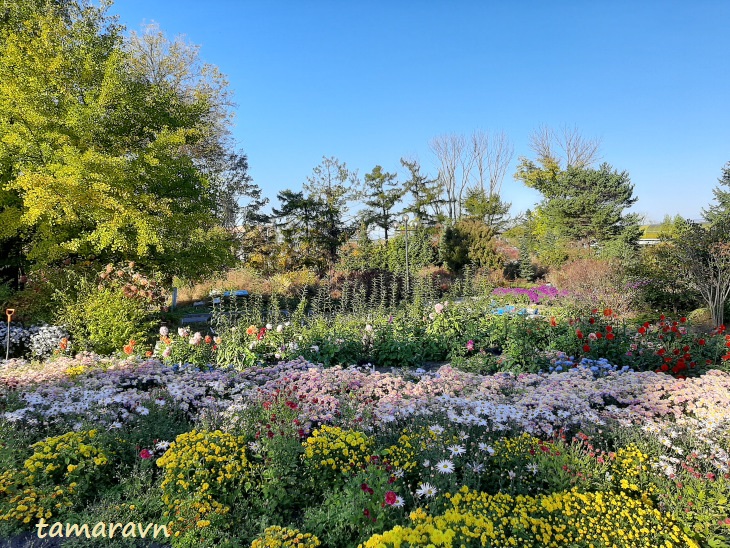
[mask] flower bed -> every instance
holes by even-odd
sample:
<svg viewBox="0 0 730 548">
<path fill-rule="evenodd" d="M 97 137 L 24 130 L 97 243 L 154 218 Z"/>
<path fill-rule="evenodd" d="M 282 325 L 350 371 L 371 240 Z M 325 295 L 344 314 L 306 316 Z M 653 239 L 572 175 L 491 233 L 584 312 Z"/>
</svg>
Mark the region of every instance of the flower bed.
<svg viewBox="0 0 730 548">
<path fill-rule="evenodd" d="M 722 546 L 728 544 L 730 469 L 730 374 L 715 369 L 697 377 L 677 378 L 655 371 L 640 372 L 602 360 L 577 362 L 556 352 L 552 372 L 482 375 L 446 367 L 417 376 L 358 368 L 326 367 L 301 359 L 243 370 L 168 366 L 157 359 L 103 358 L 90 354 L 57 358 L 37 365 L 15 359 L 0 368 L 0 534 L 7 536 L 33 528 L 37 520 L 81 522 L 119 521 L 133 515 L 136 522 L 168 523 L 173 546 L 241 544 L 259 546 L 502 546 L 516 543 L 521 546 Z M 93 472 L 93 483 L 82 479 Z"/>
</svg>

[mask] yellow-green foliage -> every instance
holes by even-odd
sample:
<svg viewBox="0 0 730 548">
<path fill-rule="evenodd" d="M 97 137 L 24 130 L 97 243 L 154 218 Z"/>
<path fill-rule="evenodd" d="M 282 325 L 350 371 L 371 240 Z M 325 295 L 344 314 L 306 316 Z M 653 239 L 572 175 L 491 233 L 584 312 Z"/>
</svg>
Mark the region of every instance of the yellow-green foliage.
<svg viewBox="0 0 730 548">
<path fill-rule="evenodd" d="M 684 547 L 700 548 L 682 532 L 672 519 L 653 507 L 646 497 L 641 500 L 629 497 L 623 493 L 581 493 L 576 490 L 534 497 L 479 493 L 463 487 L 453 496 L 448 495 L 451 505 L 441 516 L 429 516 L 421 507 L 410 514 L 412 525 L 408 527 L 398 526 L 381 534 L 376 534 L 364 543 L 360 548 L 419 547 L 467 547 L 488 546 L 551 547 L 574 546 L 589 547 L 614 546 L 630 548 L 661 546 L 665 548 Z"/>
<path fill-rule="evenodd" d="M 316 548 L 322 544 L 317 537 L 309 533 L 303 534 L 298 529 L 283 528 L 278 526 L 274 526 L 266 529 L 262 535 L 253 541 L 250 548 L 287 548 L 291 547 L 306 548 Z"/>
<path fill-rule="evenodd" d="M 214 517 L 228 515 L 238 500 L 252 488 L 251 477 L 254 469 L 245 454 L 245 438 L 218 431 L 192 431 L 178 436 L 161 458 L 157 460 L 157 465 L 164 469 L 164 478 L 161 484 L 163 495 L 162 499 L 168 508 L 167 516 L 171 517 L 170 527 L 177 537 L 191 526 L 199 528 L 206 528 Z M 190 511 L 181 512 L 181 506 Z"/>
<path fill-rule="evenodd" d="M 372 448 L 374 443 L 373 439 L 360 432 L 324 425 L 314 431 L 311 435 L 303 444 L 305 450 L 303 458 L 306 463 L 318 469 L 328 469 L 344 473 L 348 473 L 369 462 Z"/>
<path fill-rule="evenodd" d="M 11 520 L 16 519 L 24 523 L 43 517 L 47 519 L 66 508 L 70 508 L 92 490 L 96 483 L 102 476 L 109 463 L 109 454 L 94 442 L 97 435 L 95 429 L 90 431 L 70 432 L 60 436 L 51 437 L 33 445 L 34 453 L 25 462 L 22 470 L 7 470 L 0 475 L 0 520 Z"/>
</svg>

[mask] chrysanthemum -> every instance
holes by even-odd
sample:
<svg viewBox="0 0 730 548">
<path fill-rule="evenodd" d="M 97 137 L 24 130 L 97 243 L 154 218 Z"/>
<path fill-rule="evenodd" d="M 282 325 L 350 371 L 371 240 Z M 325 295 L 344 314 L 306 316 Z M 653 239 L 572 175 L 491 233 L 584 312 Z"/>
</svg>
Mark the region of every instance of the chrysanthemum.
<svg viewBox="0 0 730 548">
<path fill-rule="evenodd" d="M 449 474 L 453 472 L 455 467 L 453 462 L 449 460 L 440 460 L 435 466 L 436 470 L 443 474 Z"/>
<path fill-rule="evenodd" d="M 430 431 L 436 434 L 441 434 L 442 432 L 443 434 L 444 428 L 439 425 L 433 425 L 429 426 L 429 428 Z"/>
<path fill-rule="evenodd" d="M 430 498 L 434 497 L 437 493 L 437 489 L 429 483 L 425 483 L 420 485 L 416 492 L 416 494 L 419 498 L 426 497 Z"/>
<path fill-rule="evenodd" d="M 466 450 L 464 446 L 460 445 L 452 445 L 448 447 L 448 449 L 451 453 L 451 457 L 459 456 L 464 454 Z"/>
</svg>

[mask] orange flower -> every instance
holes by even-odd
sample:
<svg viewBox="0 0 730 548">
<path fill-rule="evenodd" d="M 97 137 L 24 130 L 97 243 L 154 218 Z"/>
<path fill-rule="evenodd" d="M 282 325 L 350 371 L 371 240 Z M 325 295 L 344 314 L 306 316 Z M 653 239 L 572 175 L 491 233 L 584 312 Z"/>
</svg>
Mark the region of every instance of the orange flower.
<svg viewBox="0 0 730 548">
<path fill-rule="evenodd" d="M 145 356 L 149 358 L 150 357 L 152 357 L 152 351 L 146 351 Z"/>
<path fill-rule="evenodd" d="M 123 348 L 124 353 L 128 355 L 130 355 L 132 354 L 134 350 L 132 345 L 125 345 Z"/>
<path fill-rule="evenodd" d="M 250 325 L 246 331 L 246 333 L 249 335 L 253 335 L 258 333 L 258 328 L 254 325 Z"/>
<path fill-rule="evenodd" d="M 210 335 L 207 335 L 204 340 L 206 344 L 210 344 L 212 343 L 212 339 Z"/>
<path fill-rule="evenodd" d="M 554 327 L 558 326 L 557 325 L 557 322 L 555 317 L 554 316 L 550 318 L 550 325 Z"/>
<path fill-rule="evenodd" d="M 611 316 L 613 313 L 612 309 L 608 308 L 606 309 L 604 309 L 603 314 L 607 317 Z"/>
<path fill-rule="evenodd" d="M 64 338 L 62 338 L 59 345 L 61 350 L 66 350 L 68 346 L 68 340 L 65 336 Z"/>
</svg>

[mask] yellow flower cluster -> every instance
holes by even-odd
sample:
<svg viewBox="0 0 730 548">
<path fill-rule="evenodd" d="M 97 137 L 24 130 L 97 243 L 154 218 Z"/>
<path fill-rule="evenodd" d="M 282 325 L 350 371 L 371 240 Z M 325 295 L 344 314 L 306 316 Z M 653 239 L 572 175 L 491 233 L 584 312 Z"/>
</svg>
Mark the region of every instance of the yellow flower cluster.
<svg viewBox="0 0 730 548">
<path fill-rule="evenodd" d="M 657 488 L 648 478 L 647 472 L 648 468 L 648 456 L 644 453 L 634 444 L 630 444 L 623 448 L 617 450 L 615 459 L 612 463 L 611 470 L 614 482 L 623 492 L 636 494 L 640 493 L 644 493 L 648 495 L 653 495 L 657 493 Z"/>
<path fill-rule="evenodd" d="M 440 446 L 451 443 L 459 443 L 459 437 L 455 435 L 448 439 L 440 439 L 439 434 L 431 430 L 427 427 L 422 427 L 413 432 L 408 429 L 404 429 L 396 444 L 386 449 L 385 454 L 387 459 L 395 468 L 403 470 L 407 472 L 416 469 L 418 456 L 421 452 L 433 447 Z"/>
<path fill-rule="evenodd" d="M 420 508 L 411 513 L 412 527 L 399 526 L 370 538 L 359 548 L 420 547 L 443 547 L 447 548 L 489 546 L 550 547 L 572 546 L 637 548 L 642 547 L 654 547 L 673 548 L 677 547 L 699 548 L 698 544 L 685 535 L 672 519 L 662 514 L 649 503 L 632 498 L 623 493 L 581 493 L 576 490 L 533 497 L 502 494 L 492 495 L 471 491 L 465 486 L 454 496 L 446 495 L 452 505 L 441 516 L 432 517 Z"/>
<path fill-rule="evenodd" d="M 304 450 L 303 459 L 316 468 L 337 471 L 344 473 L 348 473 L 358 468 L 359 466 L 370 462 L 371 451 L 375 441 L 361 432 L 324 425 L 314 431 L 311 436 L 303 442 Z"/>
<path fill-rule="evenodd" d="M 86 372 L 87 368 L 83 365 L 79 365 L 79 366 L 67 368 L 65 372 L 68 377 L 73 379 L 74 378 Z"/>
<path fill-rule="evenodd" d="M 526 433 L 522 433 L 519 437 L 509 437 L 501 438 L 494 443 L 494 448 L 495 452 L 494 457 L 498 458 L 500 457 L 508 459 L 516 457 L 520 457 L 528 455 L 531 451 L 536 454 L 538 451 L 543 452 L 554 452 L 554 448 L 550 445 Z"/>
<path fill-rule="evenodd" d="M 0 521 L 15 519 L 29 524 L 31 520 L 51 517 L 52 513 L 73 506 L 72 500 L 80 495 L 77 488 L 82 479 L 94 478 L 109 461 L 105 451 L 93 444 L 92 440 L 96 437 L 97 431 L 70 432 L 59 436 L 48 438 L 33 445 L 34 454 L 25 461 L 23 469 L 6 471 L 0 475 Z"/>
<path fill-rule="evenodd" d="M 283 528 L 278 526 L 273 526 L 268 528 L 264 531 L 263 535 L 253 541 L 250 548 L 288 548 L 292 547 L 303 548 L 316 548 L 322 544 L 317 537 L 308 533 L 304 534 L 296 529 Z"/>
<path fill-rule="evenodd" d="M 164 468 L 165 475 L 161 485 L 163 493 L 162 499 L 169 509 L 168 517 L 172 511 L 177 518 L 169 524 L 177 537 L 182 531 L 188 528 L 191 516 L 180 508 L 188 510 L 192 513 L 192 521 L 200 530 L 210 525 L 210 514 L 216 514 L 220 516 L 228 514 L 234 501 L 242 492 L 250 478 L 252 467 L 245 455 L 245 438 L 218 431 L 194 431 L 179 435 L 162 457 L 157 460 L 157 466 Z"/>
</svg>

